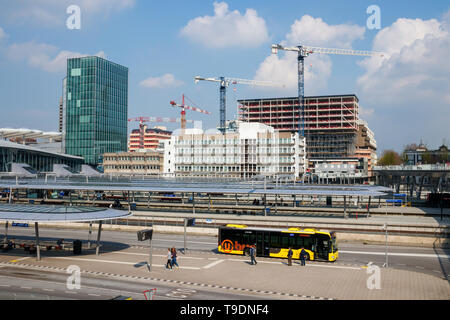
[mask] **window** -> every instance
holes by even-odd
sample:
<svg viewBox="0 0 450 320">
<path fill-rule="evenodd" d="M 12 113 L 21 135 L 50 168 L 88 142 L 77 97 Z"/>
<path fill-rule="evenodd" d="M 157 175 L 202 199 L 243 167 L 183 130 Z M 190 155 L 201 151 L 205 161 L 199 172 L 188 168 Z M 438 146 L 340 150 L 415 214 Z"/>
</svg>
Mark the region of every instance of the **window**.
<svg viewBox="0 0 450 320">
<path fill-rule="evenodd" d="M 77 76 L 81 76 L 81 68 L 74 68 L 72 69 L 71 70 L 71 75 L 72 77 Z"/>
</svg>

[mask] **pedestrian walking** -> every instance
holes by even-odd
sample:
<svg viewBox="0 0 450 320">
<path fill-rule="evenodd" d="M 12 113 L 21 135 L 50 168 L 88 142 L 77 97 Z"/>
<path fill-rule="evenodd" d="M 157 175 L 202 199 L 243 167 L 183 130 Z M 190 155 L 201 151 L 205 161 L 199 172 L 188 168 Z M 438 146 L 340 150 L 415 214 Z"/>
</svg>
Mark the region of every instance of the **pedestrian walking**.
<svg viewBox="0 0 450 320">
<path fill-rule="evenodd" d="M 251 246 L 250 250 L 251 264 L 252 265 L 256 265 L 257 263 L 255 258 L 256 254 L 256 245 L 252 245 L 254 246 Z"/>
<path fill-rule="evenodd" d="M 171 250 L 172 257 L 171 264 L 172 269 L 175 264 L 178 270 L 179 266 L 177 262 L 177 252 L 175 248 L 174 246 Z"/>
<path fill-rule="evenodd" d="M 302 246 L 300 253 L 300 256 L 301 266 L 305 266 L 305 262 L 308 254 L 307 253 Z"/>
<path fill-rule="evenodd" d="M 292 266 L 292 260 L 293 252 L 290 246 L 289 249 L 287 256 L 288 258 L 288 266 Z"/>
<path fill-rule="evenodd" d="M 168 248 L 167 259 L 166 265 L 166 269 L 168 269 L 172 270 L 172 253 L 170 248 Z"/>
</svg>

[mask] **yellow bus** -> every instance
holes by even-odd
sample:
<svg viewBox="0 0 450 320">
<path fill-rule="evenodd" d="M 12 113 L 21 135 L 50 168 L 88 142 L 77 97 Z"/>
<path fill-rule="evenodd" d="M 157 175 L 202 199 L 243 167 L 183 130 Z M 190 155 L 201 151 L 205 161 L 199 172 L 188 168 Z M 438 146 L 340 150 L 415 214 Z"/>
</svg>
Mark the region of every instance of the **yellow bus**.
<svg viewBox="0 0 450 320">
<path fill-rule="evenodd" d="M 293 250 L 293 259 L 298 259 L 302 246 L 307 253 L 307 260 L 336 261 L 338 257 L 338 250 L 335 232 L 331 232 L 319 231 L 315 229 L 304 229 L 296 228 L 282 229 L 260 228 L 249 227 L 245 225 L 228 224 L 219 228 L 218 243 L 218 251 L 222 253 L 244 255 L 249 255 L 251 245 L 256 245 L 257 256 L 266 257 L 287 258 L 289 247 Z"/>
</svg>

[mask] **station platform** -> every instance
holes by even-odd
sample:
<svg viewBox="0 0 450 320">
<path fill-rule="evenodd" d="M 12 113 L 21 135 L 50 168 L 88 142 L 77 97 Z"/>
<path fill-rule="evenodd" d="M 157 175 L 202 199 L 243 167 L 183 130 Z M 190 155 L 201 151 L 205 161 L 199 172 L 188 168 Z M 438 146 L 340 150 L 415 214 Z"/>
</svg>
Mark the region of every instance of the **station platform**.
<svg viewBox="0 0 450 320">
<path fill-rule="evenodd" d="M 130 282 L 146 283 L 150 289 L 162 284 L 170 284 L 180 287 L 243 294 L 266 299 L 333 300 L 450 300 L 450 286 L 448 281 L 440 277 L 413 271 L 384 268 L 380 266 L 370 267 L 366 265 L 319 262 L 307 262 L 305 267 L 300 266 L 299 261 L 294 260 L 292 266 L 288 266 L 286 259 L 261 258 L 257 257 L 258 265 L 252 265 L 247 257 L 196 251 L 190 251 L 185 255 L 179 252 L 178 257 L 179 269 L 165 270 L 166 251 L 162 249 L 153 249 L 152 271 L 148 271 L 147 264 L 149 254 L 147 249 L 138 246 L 116 251 L 103 252 L 99 256 L 87 253 L 79 256 L 50 252 L 39 262 L 28 256 L 21 256 L 17 251 L 0 255 L 0 273 L 2 266 L 42 270 L 44 272 L 56 272 L 65 273 L 69 265 L 78 265 L 81 270 L 81 277 L 114 278 Z"/>
</svg>

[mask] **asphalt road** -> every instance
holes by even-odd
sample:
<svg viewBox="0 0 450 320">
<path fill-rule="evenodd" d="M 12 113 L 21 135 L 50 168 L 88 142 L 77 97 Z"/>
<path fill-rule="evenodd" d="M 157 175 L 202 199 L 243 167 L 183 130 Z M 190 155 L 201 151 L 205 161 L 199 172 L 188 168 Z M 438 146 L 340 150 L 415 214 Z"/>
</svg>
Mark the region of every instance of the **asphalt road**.
<svg viewBox="0 0 450 320">
<path fill-rule="evenodd" d="M 110 300 L 118 296 L 129 297 L 133 300 L 145 300 L 144 291 L 154 289 L 151 300 L 182 300 L 186 299 L 193 300 L 241 300 L 268 299 L 267 297 L 251 295 L 229 293 L 197 288 L 193 289 L 179 284 L 170 285 L 158 283 L 147 283 L 127 281 L 122 279 L 111 279 L 91 277 L 83 274 L 82 281 L 79 289 L 69 288 L 66 283 L 68 275 L 64 273 L 32 270 L 6 266 L 0 268 L 0 300 Z"/>
<path fill-rule="evenodd" d="M 388 246 L 388 267 L 421 272 L 449 279 L 447 278 L 450 271 L 450 250 L 446 249 L 441 249 L 414 247 Z M 339 243 L 339 263 L 358 264 L 367 264 L 371 262 L 381 267 L 386 261 L 386 245 L 367 245 L 359 243 Z M 102 243 L 102 250 L 114 250 L 123 249 L 132 246 L 148 246 L 148 242 L 138 242 L 136 232 L 130 232 L 108 231 L 103 230 L 101 239 Z M 40 228 L 40 237 L 41 241 L 56 241 L 62 237 L 67 243 L 77 239 L 87 242 L 88 238 L 88 230 L 48 229 Z M 187 235 L 187 246 L 188 250 L 216 252 L 217 246 L 217 238 L 209 236 L 195 236 Z M 162 234 L 155 233 L 153 237 L 153 246 L 156 248 L 164 248 L 175 247 L 182 251 L 184 247 L 184 235 Z M 14 238 L 16 242 L 20 242 L 21 239 L 34 240 L 34 228 L 10 228 L 8 232 L 8 238 Z M 91 236 L 91 240 L 95 243 L 96 235 L 95 230 Z"/>
</svg>

